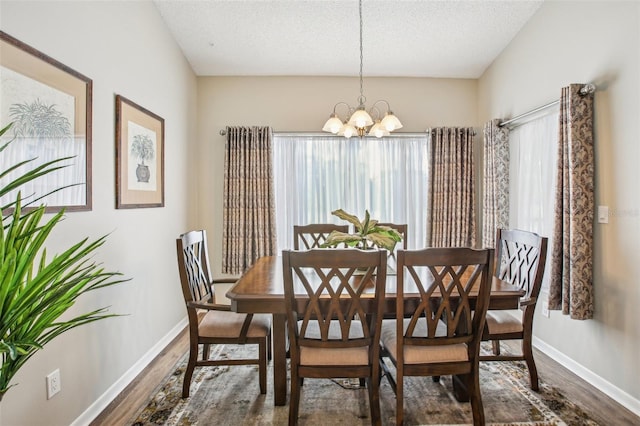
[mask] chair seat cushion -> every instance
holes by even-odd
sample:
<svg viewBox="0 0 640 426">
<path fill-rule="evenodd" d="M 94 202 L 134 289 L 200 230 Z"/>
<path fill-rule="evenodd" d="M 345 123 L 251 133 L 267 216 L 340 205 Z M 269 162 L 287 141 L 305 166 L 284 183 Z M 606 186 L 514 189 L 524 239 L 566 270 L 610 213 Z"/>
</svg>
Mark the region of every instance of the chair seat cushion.
<svg viewBox="0 0 640 426">
<path fill-rule="evenodd" d="M 498 310 L 491 311 L 488 311 L 486 315 L 486 322 L 490 334 L 497 334 L 518 333 L 523 332 L 523 326 L 521 320 L 508 311 Z"/>
<path fill-rule="evenodd" d="M 468 354 L 467 345 L 463 343 L 436 346 L 404 346 L 404 364 L 420 364 L 450 362 L 468 361 Z M 397 360 L 397 344 L 396 319 L 392 320 L 384 320 L 381 329 L 381 342 L 392 358 Z M 413 335 L 417 337 L 427 337 L 427 331 L 426 321 L 419 321 L 416 327 Z M 446 327 L 444 323 L 440 322 L 437 327 L 436 336 L 446 336 Z M 403 330 L 407 329 L 410 319 L 405 319 Z"/>
<path fill-rule="evenodd" d="M 300 365 L 325 365 L 329 366 L 334 365 L 369 365 L 369 346 L 350 348 L 320 348 L 300 346 Z M 315 338 L 320 339 L 320 331 L 317 322 L 310 322 L 305 335 L 306 338 Z M 350 338 L 358 338 L 363 336 L 362 325 L 358 322 L 352 322 L 350 329 Z M 338 323 L 334 321 L 331 324 L 329 330 L 329 339 L 334 339 L 339 340 L 341 335 L 339 330 Z"/>
<path fill-rule="evenodd" d="M 246 314 L 241 314 L 230 311 L 222 311 L 210 310 L 202 318 L 198 327 L 200 336 L 204 337 L 219 338 L 230 338 L 239 337 Z M 247 337 L 266 337 L 270 330 L 270 315 L 264 314 L 254 314 L 247 333 Z"/>
</svg>

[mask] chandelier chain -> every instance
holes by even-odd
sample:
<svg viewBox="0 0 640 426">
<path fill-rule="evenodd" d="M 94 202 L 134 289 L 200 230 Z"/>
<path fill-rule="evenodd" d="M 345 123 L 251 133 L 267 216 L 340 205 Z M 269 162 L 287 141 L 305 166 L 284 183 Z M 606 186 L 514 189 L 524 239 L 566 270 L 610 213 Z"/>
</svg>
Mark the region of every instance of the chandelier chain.
<svg viewBox="0 0 640 426">
<path fill-rule="evenodd" d="M 391 110 L 389 104 L 386 100 L 379 100 L 375 102 L 369 111 L 366 110 L 364 91 L 363 64 L 364 62 L 363 33 L 363 0 L 359 0 L 359 46 L 360 56 L 359 79 L 360 93 L 358 99 L 358 105 L 355 109 L 345 102 L 339 102 L 334 105 L 333 112 L 321 130 L 349 138 L 356 135 L 360 137 L 367 135 L 379 138 L 389 135 L 389 133 L 402 127 L 402 123 L 398 119 Z M 335 109 L 340 105 L 346 105 L 348 114 L 346 120 L 338 115 Z M 382 111 L 377 106 L 382 104 L 386 105 L 386 112 Z M 375 112 L 375 121 L 370 115 Z"/>
<path fill-rule="evenodd" d="M 363 30 L 362 7 L 362 0 L 359 0 L 359 23 L 360 55 L 360 67 L 359 71 L 360 85 L 360 97 L 358 100 L 361 105 L 365 105 L 366 99 L 363 94 Z"/>
</svg>

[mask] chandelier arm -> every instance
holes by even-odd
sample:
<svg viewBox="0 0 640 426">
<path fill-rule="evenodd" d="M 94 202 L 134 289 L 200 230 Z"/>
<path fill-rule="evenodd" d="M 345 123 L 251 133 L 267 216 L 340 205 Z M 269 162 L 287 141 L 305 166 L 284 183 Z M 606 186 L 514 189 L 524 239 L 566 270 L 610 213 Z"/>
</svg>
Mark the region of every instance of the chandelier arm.
<svg viewBox="0 0 640 426">
<path fill-rule="evenodd" d="M 374 103 L 372 108 L 374 107 L 379 103 L 385 103 L 387 108 L 386 112 L 390 112 L 391 110 L 390 105 L 387 100 L 382 99 L 380 100 L 379 100 Z"/>
<path fill-rule="evenodd" d="M 336 110 L 339 105 L 345 105 L 347 108 L 347 114 L 350 115 L 353 108 L 347 103 L 342 101 L 335 104 L 333 110 L 333 114 L 337 115 Z"/>
</svg>

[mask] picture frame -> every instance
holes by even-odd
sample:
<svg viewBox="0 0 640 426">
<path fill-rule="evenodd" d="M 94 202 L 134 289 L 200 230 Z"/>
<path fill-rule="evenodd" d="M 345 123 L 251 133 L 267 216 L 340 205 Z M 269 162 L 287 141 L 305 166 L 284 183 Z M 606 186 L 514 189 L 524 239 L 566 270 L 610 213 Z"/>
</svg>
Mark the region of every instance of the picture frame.
<svg viewBox="0 0 640 426">
<path fill-rule="evenodd" d="M 164 207 L 164 119 L 121 95 L 115 95 L 116 110 L 116 209 Z"/>
<path fill-rule="evenodd" d="M 92 209 L 92 80 L 49 56 L 0 30 L 0 126 L 12 125 L 0 142 L 1 146 L 11 141 L 0 158 L 0 170 L 6 170 L 18 162 L 30 160 L 27 165 L 12 171 L 5 179 L 11 180 L 21 176 L 27 168 L 35 168 L 47 162 L 64 158 L 59 164 L 64 167 L 23 185 L 7 194 L 0 201 L 1 206 L 16 198 L 19 190 L 25 206 L 45 204 L 47 212 L 68 211 L 86 211 Z"/>
</svg>

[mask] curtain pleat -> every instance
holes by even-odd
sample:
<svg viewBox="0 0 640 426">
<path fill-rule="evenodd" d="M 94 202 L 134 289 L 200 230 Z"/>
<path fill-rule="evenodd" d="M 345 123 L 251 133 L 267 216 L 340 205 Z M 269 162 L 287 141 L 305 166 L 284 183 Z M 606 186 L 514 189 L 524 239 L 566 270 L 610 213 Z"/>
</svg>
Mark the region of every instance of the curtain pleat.
<svg viewBox="0 0 640 426">
<path fill-rule="evenodd" d="M 260 257 L 274 254 L 276 249 L 275 207 L 273 183 L 272 154 L 272 131 L 270 127 L 252 127 L 226 127 L 226 134 L 224 184 L 222 273 L 241 274 Z"/>
<path fill-rule="evenodd" d="M 580 95 L 581 84 L 573 84 L 562 89 L 559 124 L 558 161 L 555 209 L 555 220 L 552 253 L 551 276 L 549 295 L 549 309 L 560 310 L 573 319 L 593 319 L 593 260 L 594 175 L 593 120 L 593 97 Z"/>
<path fill-rule="evenodd" d="M 482 246 L 486 248 L 493 248 L 495 244 L 495 237 L 498 228 L 509 228 L 509 128 L 498 126 L 500 119 L 494 119 L 484 125 L 484 157 L 483 212 Z"/>
<path fill-rule="evenodd" d="M 431 177 L 429 187 L 429 207 L 427 211 L 427 239 L 426 243 L 428 247 L 475 247 L 475 201 L 473 147 L 474 132 L 472 128 L 434 128 L 431 132 L 429 157 Z"/>
</svg>

